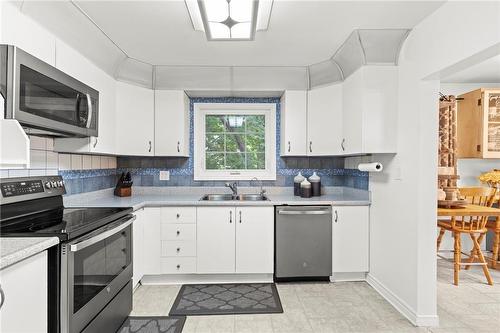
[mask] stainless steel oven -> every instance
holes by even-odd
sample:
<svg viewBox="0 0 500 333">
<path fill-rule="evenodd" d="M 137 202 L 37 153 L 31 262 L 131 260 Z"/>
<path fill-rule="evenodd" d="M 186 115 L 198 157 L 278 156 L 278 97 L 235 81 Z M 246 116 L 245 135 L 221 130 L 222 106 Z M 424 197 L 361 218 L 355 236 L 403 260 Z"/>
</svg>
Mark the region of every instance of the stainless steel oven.
<svg viewBox="0 0 500 333">
<path fill-rule="evenodd" d="M 113 318 L 123 321 L 131 309 L 132 304 L 119 304 L 111 310 L 108 304 L 124 289 L 129 285 L 132 277 L 132 223 L 136 217 L 132 215 L 127 215 L 116 221 L 81 237 L 61 245 L 61 332 L 82 332 L 88 326 L 101 330 L 112 327 L 116 328 L 117 323 L 113 323 Z M 106 307 L 109 314 L 106 319 L 99 319 Z M 131 297 L 124 298 L 131 303 Z M 124 293 L 132 293 L 130 288 Z"/>
<path fill-rule="evenodd" d="M 99 92 L 50 65 L 16 47 L 9 45 L 0 45 L 0 91 L 5 100 L 5 118 L 17 119 L 21 125 L 33 129 L 29 133 L 68 137 L 75 137 L 98 136 L 98 122 Z"/>
</svg>

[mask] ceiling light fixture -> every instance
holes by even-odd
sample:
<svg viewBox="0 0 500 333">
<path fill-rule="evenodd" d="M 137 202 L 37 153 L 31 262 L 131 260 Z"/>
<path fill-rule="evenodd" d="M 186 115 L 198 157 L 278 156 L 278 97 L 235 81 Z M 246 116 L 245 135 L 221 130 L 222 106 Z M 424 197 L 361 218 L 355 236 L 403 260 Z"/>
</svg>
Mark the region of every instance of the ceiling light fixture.
<svg viewBox="0 0 500 333">
<path fill-rule="evenodd" d="M 273 0 L 185 0 L 186 6 L 188 10 L 194 29 L 200 31 L 204 31 L 209 41 L 250 41 L 254 39 L 255 32 L 261 30 L 267 30 L 268 25 L 272 8 Z"/>
</svg>

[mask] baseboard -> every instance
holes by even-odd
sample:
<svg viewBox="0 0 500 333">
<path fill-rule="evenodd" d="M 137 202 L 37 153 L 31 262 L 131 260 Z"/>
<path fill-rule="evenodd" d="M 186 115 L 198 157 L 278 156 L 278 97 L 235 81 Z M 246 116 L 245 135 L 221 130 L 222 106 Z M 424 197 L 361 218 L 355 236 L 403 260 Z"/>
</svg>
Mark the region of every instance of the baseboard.
<svg viewBox="0 0 500 333">
<path fill-rule="evenodd" d="M 161 275 L 147 275 L 142 278 L 140 282 L 143 285 L 169 285 L 211 283 L 269 283 L 273 282 L 273 274 L 167 274 Z"/>
<path fill-rule="evenodd" d="M 383 284 L 370 274 L 367 274 L 366 281 L 383 297 L 398 311 L 409 320 L 412 324 L 416 326 L 433 327 L 439 327 L 439 317 L 436 315 L 418 315 L 406 302 L 402 300 L 396 295 L 391 291 Z"/>
<path fill-rule="evenodd" d="M 367 272 L 350 272 L 348 273 L 335 273 L 330 277 L 330 281 L 333 282 L 349 282 L 366 281 Z"/>
</svg>

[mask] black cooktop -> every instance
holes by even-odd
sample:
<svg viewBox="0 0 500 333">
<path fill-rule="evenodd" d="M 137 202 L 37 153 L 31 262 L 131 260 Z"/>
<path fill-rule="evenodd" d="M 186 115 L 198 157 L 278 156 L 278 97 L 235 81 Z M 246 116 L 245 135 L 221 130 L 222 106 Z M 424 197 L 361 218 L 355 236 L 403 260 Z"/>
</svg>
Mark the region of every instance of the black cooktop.
<svg viewBox="0 0 500 333">
<path fill-rule="evenodd" d="M 0 222 L 0 236 L 5 237 L 27 237 L 34 236 L 38 237 L 49 236 L 59 237 L 61 241 L 73 239 L 79 236 L 89 232 L 131 213 L 133 208 L 66 208 L 61 207 L 53 209 L 22 215 L 13 216 Z"/>
</svg>

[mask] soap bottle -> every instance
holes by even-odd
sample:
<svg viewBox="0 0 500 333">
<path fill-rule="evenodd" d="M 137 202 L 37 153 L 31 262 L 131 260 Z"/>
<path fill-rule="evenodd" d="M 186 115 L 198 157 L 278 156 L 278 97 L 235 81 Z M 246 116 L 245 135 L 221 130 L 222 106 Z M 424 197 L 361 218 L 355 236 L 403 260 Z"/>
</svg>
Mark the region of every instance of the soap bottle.
<svg viewBox="0 0 500 333">
<path fill-rule="evenodd" d="M 306 179 L 305 179 L 301 182 L 300 187 L 301 193 L 301 197 L 306 198 L 310 198 L 312 195 L 311 183 Z"/>
<path fill-rule="evenodd" d="M 317 172 L 313 172 L 313 175 L 309 177 L 309 181 L 311 184 L 312 192 L 312 196 L 321 196 L 321 178 L 315 173 Z"/>
<path fill-rule="evenodd" d="M 300 196 L 301 194 L 300 187 L 301 183 L 305 180 L 305 177 L 299 172 L 294 178 L 294 195 L 296 196 Z"/>
</svg>

